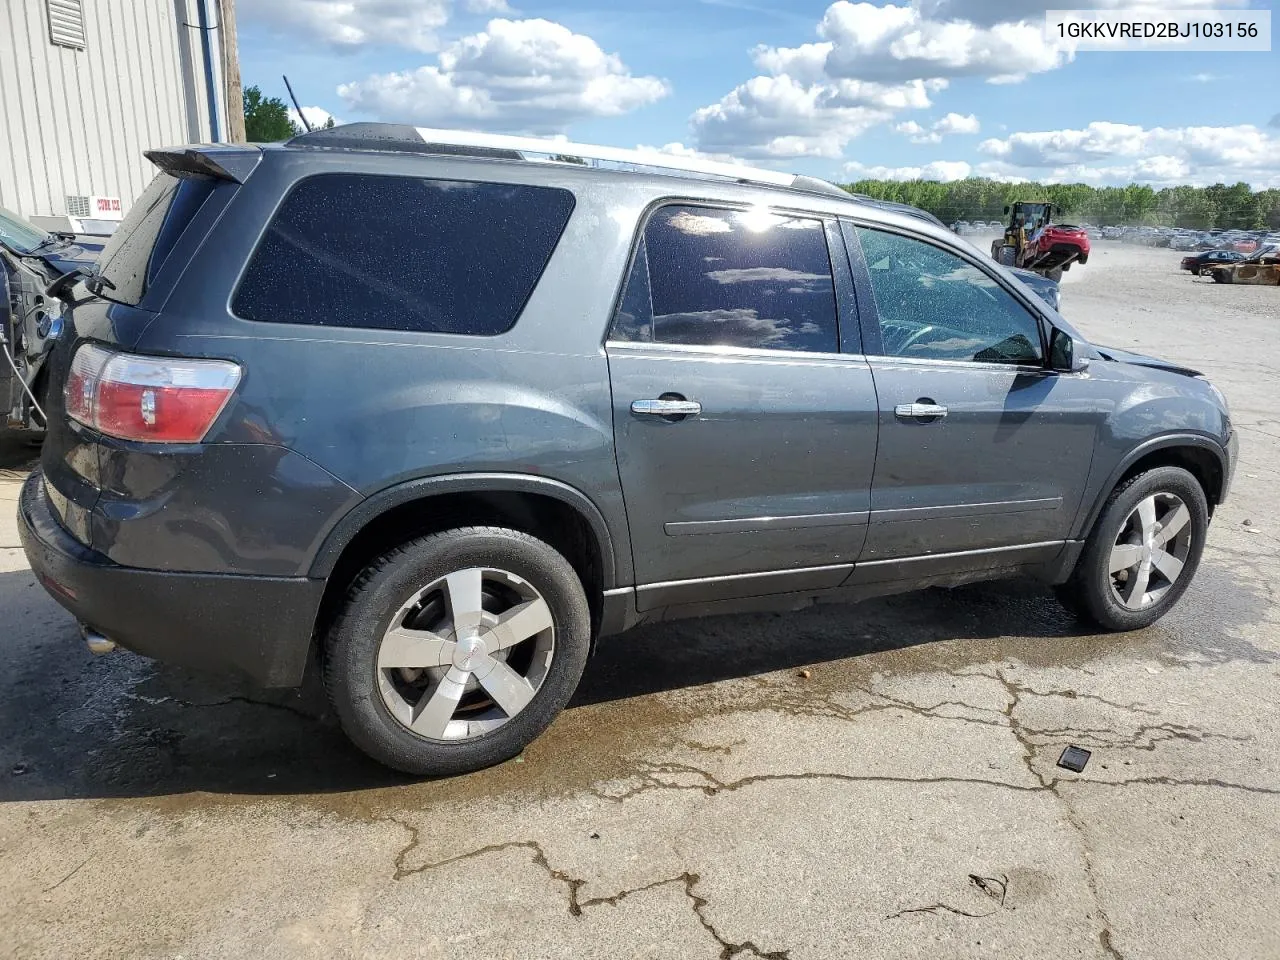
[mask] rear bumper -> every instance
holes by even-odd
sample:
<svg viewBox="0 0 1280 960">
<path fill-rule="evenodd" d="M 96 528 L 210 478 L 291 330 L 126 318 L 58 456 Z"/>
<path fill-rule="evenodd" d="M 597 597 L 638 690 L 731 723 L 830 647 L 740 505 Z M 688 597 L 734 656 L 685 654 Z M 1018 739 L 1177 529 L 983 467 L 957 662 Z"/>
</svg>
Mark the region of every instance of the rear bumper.
<svg viewBox="0 0 1280 960">
<path fill-rule="evenodd" d="M 85 546 L 64 529 L 48 504 L 41 471 L 37 470 L 25 482 L 19 500 L 19 535 L 30 566 L 45 590 L 78 620 L 126 648 L 148 657 L 183 666 L 241 673 L 262 686 L 295 686 L 301 682 L 310 648 L 312 632 L 324 587 L 322 579 L 236 576 L 155 571 L 122 566 Z"/>
</svg>

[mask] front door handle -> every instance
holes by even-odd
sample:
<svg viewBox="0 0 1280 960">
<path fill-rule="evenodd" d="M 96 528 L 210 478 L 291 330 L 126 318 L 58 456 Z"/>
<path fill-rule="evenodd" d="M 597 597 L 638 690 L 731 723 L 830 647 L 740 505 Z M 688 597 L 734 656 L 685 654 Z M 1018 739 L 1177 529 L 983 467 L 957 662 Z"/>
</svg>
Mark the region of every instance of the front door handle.
<svg viewBox="0 0 1280 960">
<path fill-rule="evenodd" d="M 698 416 L 702 409 L 700 403 L 682 398 L 677 399 L 673 398 L 663 397 L 655 399 L 644 399 L 634 400 L 630 406 L 631 411 L 635 416 L 656 417 L 677 421 L 692 416 Z"/>
<path fill-rule="evenodd" d="M 895 407 L 895 414 L 898 418 L 929 422 L 947 417 L 948 407 L 926 400 L 922 400 L 914 403 L 900 404 Z"/>
</svg>

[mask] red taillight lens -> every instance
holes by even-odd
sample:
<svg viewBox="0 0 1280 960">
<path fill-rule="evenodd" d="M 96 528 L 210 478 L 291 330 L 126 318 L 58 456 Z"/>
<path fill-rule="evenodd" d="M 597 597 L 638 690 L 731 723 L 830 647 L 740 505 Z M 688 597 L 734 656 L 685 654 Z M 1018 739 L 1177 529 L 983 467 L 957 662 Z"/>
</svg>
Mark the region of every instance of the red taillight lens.
<svg viewBox="0 0 1280 960">
<path fill-rule="evenodd" d="M 63 395 L 68 416 L 107 435 L 130 440 L 176 443 L 201 441 L 226 405 L 241 378 L 241 367 L 226 361 L 147 357 L 116 353 L 94 345 L 84 345 L 75 353 Z"/>
</svg>

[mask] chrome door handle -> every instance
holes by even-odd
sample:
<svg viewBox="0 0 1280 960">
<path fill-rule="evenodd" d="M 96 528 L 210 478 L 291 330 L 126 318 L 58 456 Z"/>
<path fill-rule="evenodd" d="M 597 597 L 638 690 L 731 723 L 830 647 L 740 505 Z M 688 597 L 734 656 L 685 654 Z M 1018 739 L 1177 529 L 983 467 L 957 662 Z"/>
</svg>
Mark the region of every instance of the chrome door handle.
<svg viewBox="0 0 1280 960">
<path fill-rule="evenodd" d="M 634 415 L 659 417 L 663 418 L 697 416 L 702 412 L 701 404 L 696 401 L 669 399 L 642 399 L 633 401 L 630 406 L 631 411 Z"/>
<path fill-rule="evenodd" d="M 948 407 L 939 404 L 915 402 L 917 403 L 900 404 L 895 407 L 895 415 L 902 419 L 925 420 L 932 420 L 945 418 L 948 413 Z"/>
</svg>

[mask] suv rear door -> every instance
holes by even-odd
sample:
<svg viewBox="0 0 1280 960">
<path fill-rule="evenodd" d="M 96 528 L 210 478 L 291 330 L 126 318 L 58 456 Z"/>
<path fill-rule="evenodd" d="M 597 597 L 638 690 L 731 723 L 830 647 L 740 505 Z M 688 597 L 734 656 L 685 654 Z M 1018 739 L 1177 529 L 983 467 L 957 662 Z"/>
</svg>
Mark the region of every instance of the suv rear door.
<svg viewBox="0 0 1280 960">
<path fill-rule="evenodd" d="M 836 585 L 845 579 L 863 544 L 876 446 L 876 404 L 870 369 L 862 356 L 847 260 L 834 221 L 762 210 L 673 203 L 655 208 L 644 225 L 607 347 L 612 388 L 616 448 L 632 541 L 640 610 L 676 603 L 812 589 Z"/>
<path fill-rule="evenodd" d="M 911 578 L 981 566 L 1003 566 L 1052 557 L 1070 533 L 1090 467 L 1100 415 L 1086 374 L 1057 373 L 1046 367 L 1044 339 L 1038 315 L 1002 284 L 994 269 L 937 242 L 899 229 L 842 223 L 849 246 L 868 356 L 878 396 L 880 432 L 867 542 L 857 576 L 859 580 Z"/>
</svg>

